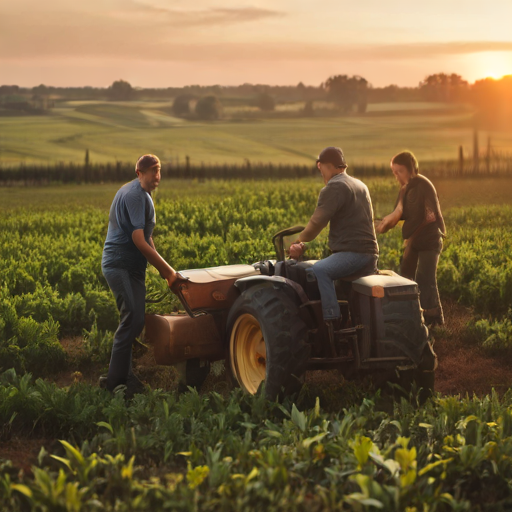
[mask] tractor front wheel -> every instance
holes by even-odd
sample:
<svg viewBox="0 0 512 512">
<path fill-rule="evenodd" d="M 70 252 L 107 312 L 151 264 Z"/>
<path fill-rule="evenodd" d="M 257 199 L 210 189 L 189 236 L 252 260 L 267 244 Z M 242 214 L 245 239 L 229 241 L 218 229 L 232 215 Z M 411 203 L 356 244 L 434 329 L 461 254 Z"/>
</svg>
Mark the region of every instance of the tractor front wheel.
<svg viewBox="0 0 512 512">
<path fill-rule="evenodd" d="M 310 350 L 307 340 L 307 328 L 299 314 L 299 305 L 292 292 L 264 285 L 257 285 L 244 291 L 231 308 L 227 323 L 228 328 L 230 364 L 232 373 L 238 383 L 247 393 L 255 394 L 264 381 L 266 398 L 274 399 L 300 390 Z"/>
</svg>

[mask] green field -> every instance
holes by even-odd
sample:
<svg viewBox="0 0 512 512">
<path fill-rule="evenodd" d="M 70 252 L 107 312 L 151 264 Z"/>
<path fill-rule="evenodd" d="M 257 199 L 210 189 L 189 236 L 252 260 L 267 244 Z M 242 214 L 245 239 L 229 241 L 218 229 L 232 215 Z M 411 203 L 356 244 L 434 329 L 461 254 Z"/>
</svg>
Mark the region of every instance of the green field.
<svg viewBox="0 0 512 512">
<path fill-rule="evenodd" d="M 163 372 L 145 374 L 152 388 L 126 404 L 122 391 L 113 395 L 79 378 L 88 371 L 96 378 L 106 368 L 117 317 L 114 300 L 101 274 L 100 258 L 108 220 L 108 209 L 118 184 L 101 185 L 0 188 L 0 212 L 4 215 L 0 234 L 0 510 L 16 512 L 69 511 L 238 511 L 242 510 L 319 512 L 326 510 L 429 512 L 511 510 L 512 502 L 512 390 L 481 397 L 435 395 L 420 407 L 413 396 L 397 401 L 361 382 L 345 382 L 337 372 L 330 381 L 307 381 L 300 396 L 280 404 L 266 401 L 262 393 L 252 397 L 215 379 L 209 391 L 176 393 L 176 374 L 147 363 L 152 370 Z M 314 207 L 321 180 L 312 179 L 275 181 L 164 181 L 156 197 L 157 224 L 155 242 L 163 256 L 178 269 L 254 261 L 273 255 L 271 235 L 281 227 L 306 221 Z M 436 181 L 449 234 L 439 265 L 439 284 L 443 300 L 457 301 L 478 311 L 482 319 L 465 328 L 484 349 L 504 359 L 512 355 L 512 327 L 509 318 L 512 304 L 511 178 Z M 392 179 L 367 179 L 377 215 L 387 214 L 394 204 L 398 186 Z M 382 268 L 397 268 L 402 243 L 398 228 L 379 238 Z M 325 233 L 308 246 L 308 256 L 316 258 L 326 254 Z M 151 269 L 147 277 L 149 295 L 165 289 L 165 282 Z M 58 385 L 58 374 L 73 372 L 76 382 Z M 152 310 L 169 311 L 170 303 L 148 305 Z M 145 354 L 135 360 L 136 371 L 142 371 Z M 69 339 L 79 348 L 69 352 Z M 453 332 L 448 324 L 444 334 Z"/>
<path fill-rule="evenodd" d="M 48 116 L 36 116 L 0 117 L 0 165 L 16 165 L 23 163 L 84 162 L 85 149 L 89 149 L 91 162 L 135 161 L 141 154 L 149 152 L 157 154 L 166 162 L 184 161 L 186 155 L 190 156 L 192 163 L 242 163 L 246 161 L 297 164 L 310 164 L 320 150 L 327 145 L 337 145 L 343 148 L 349 162 L 361 164 L 386 163 L 393 154 L 405 148 L 413 150 L 421 161 L 429 160 L 456 159 L 459 145 L 463 145 L 466 156 L 472 155 L 473 128 L 473 112 L 464 107 L 455 107 L 434 103 L 402 103 L 370 104 L 366 116 L 299 118 L 300 104 L 280 104 L 270 118 L 244 118 L 242 110 L 247 107 L 226 107 L 226 119 L 214 122 L 187 121 L 170 115 L 171 102 L 110 102 L 74 101 L 58 103 Z M 489 133 L 481 131 L 480 144 L 484 148 L 490 135 L 494 149 L 502 152 L 512 150 L 512 133 L 502 132 Z"/>
</svg>

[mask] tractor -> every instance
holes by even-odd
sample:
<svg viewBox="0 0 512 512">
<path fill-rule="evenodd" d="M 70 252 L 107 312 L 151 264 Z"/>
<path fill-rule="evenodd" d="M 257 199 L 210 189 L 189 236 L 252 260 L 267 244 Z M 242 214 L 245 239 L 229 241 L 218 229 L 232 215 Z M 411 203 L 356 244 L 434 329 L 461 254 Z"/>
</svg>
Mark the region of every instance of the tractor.
<svg viewBox="0 0 512 512">
<path fill-rule="evenodd" d="M 278 232 L 273 238 L 277 260 L 180 271 L 170 290 L 178 297 L 185 311 L 166 315 L 146 315 L 145 341 L 153 347 L 156 364 L 165 365 L 187 365 L 186 374 L 193 375 L 193 368 L 207 369 L 212 361 L 224 360 L 233 380 L 247 393 L 255 394 L 263 383 L 265 395 L 270 399 L 278 399 L 300 390 L 307 371 L 336 369 L 346 378 L 369 374 L 396 376 L 399 384 L 414 382 L 428 394 L 432 392 L 437 361 L 422 314 L 417 283 L 389 271 L 380 271 L 375 268 L 365 268 L 336 282 L 336 290 L 342 314 L 341 324 L 334 332 L 323 320 L 319 289 L 312 267 L 316 260 L 299 261 L 285 258 L 286 240 L 303 230 L 303 226 L 295 226 Z"/>
</svg>

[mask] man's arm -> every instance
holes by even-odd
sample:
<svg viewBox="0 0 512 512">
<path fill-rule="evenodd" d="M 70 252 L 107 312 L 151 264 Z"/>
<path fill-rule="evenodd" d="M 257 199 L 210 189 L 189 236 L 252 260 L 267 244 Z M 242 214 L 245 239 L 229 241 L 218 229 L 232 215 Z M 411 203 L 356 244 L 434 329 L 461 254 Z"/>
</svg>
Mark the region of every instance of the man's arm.
<svg viewBox="0 0 512 512">
<path fill-rule="evenodd" d="M 384 217 L 381 221 L 376 227 L 376 233 L 379 234 L 385 233 L 397 225 L 397 223 L 401 220 L 403 212 L 403 199 L 407 185 L 403 185 L 399 193 L 399 197 L 394 211 L 390 214 Z"/>
<path fill-rule="evenodd" d="M 176 272 L 161 256 L 156 250 L 153 243 L 152 238 L 150 240 L 151 244 L 147 243 L 144 237 L 144 233 L 143 229 L 138 229 L 133 231 L 132 236 L 133 241 L 136 246 L 149 262 L 151 264 L 157 269 L 162 277 L 167 280 L 169 287 L 176 279 Z"/>
<path fill-rule="evenodd" d="M 290 257 L 297 259 L 304 253 L 306 247 L 304 243 L 314 240 L 318 235 L 327 225 L 337 210 L 339 205 L 339 189 L 335 187 L 325 187 L 320 193 L 317 206 L 306 227 L 298 236 L 297 240 L 292 244 L 289 251 Z"/>
<path fill-rule="evenodd" d="M 314 212 L 309 221 L 305 229 L 300 233 L 297 241 L 304 242 L 309 242 L 315 239 L 318 235 L 327 225 L 330 219 L 328 214 L 322 207 L 317 207 Z"/>
<path fill-rule="evenodd" d="M 317 206 L 306 227 L 299 235 L 296 242 L 309 242 L 315 239 L 318 235 L 326 226 L 339 209 L 341 197 L 343 194 L 343 189 L 338 186 L 333 185 L 324 187 L 320 192 L 318 200 Z"/>
<path fill-rule="evenodd" d="M 403 208 L 400 202 L 392 213 L 384 217 L 381 221 L 376 227 L 376 233 L 379 234 L 385 233 L 391 229 L 396 226 L 396 225 L 400 220 L 403 212 Z"/>
</svg>

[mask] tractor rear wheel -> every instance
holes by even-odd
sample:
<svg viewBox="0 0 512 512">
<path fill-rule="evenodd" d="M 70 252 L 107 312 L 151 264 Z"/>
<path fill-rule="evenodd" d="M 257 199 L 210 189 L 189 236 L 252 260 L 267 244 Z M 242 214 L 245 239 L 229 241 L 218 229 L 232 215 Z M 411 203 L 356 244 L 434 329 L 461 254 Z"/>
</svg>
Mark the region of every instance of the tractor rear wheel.
<svg viewBox="0 0 512 512">
<path fill-rule="evenodd" d="M 427 342 L 423 352 L 421 361 L 417 368 L 405 371 L 400 373 L 400 379 L 399 384 L 408 392 L 414 388 L 419 392 L 418 397 L 420 405 L 425 403 L 427 399 L 434 395 L 435 379 L 435 371 L 437 367 L 437 357 L 433 349 L 431 342 Z"/>
<path fill-rule="evenodd" d="M 232 374 L 242 389 L 248 393 L 255 394 L 264 381 L 266 397 L 273 400 L 300 390 L 311 348 L 307 342 L 307 327 L 299 315 L 299 305 L 297 300 L 283 289 L 276 289 L 267 285 L 256 285 L 244 291 L 231 308 L 227 321 L 230 363 Z"/>
</svg>

